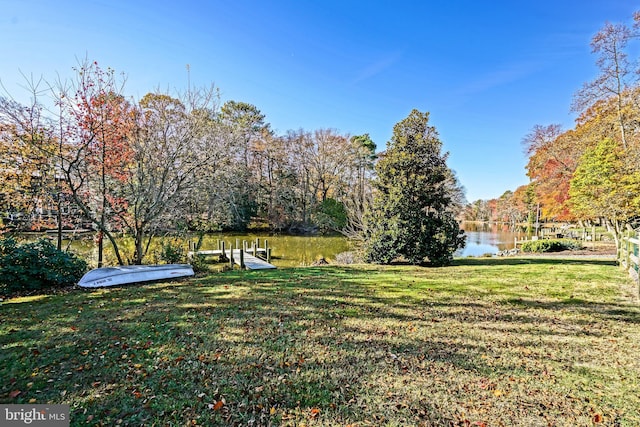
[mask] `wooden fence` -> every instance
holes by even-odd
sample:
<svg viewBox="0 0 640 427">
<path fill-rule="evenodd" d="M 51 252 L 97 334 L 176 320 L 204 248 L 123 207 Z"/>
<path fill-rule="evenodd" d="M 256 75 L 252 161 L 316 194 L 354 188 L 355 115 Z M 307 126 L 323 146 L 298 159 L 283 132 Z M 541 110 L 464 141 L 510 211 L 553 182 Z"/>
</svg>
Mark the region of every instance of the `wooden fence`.
<svg viewBox="0 0 640 427">
<path fill-rule="evenodd" d="M 640 239 L 638 238 L 625 237 L 620 240 L 620 247 L 618 251 L 619 261 L 620 265 L 628 271 L 631 277 L 632 277 L 637 281 L 639 281 L 639 253 Z"/>
</svg>

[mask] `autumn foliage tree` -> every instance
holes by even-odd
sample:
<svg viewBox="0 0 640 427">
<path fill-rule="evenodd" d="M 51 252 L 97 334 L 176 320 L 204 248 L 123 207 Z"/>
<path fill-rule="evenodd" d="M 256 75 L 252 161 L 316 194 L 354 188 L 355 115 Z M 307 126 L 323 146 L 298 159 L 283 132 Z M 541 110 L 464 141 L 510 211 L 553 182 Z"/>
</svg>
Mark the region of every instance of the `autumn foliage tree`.
<svg viewBox="0 0 640 427">
<path fill-rule="evenodd" d="M 175 228 L 177 223 L 186 221 L 186 207 L 193 196 L 198 194 L 202 173 L 211 170 L 207 167 L 218 162 L 223 152 L 217 144 L 218 138 L 213 116 L 217 103 L 216 91 L 211 88 L 199 90 L 182 99 L 159 93 L 149 93 L 140 101 L 135 130 L 130 137 L 133 150 L 133 160 L 128 179 L 122 184 L 122 194 L 129 206 L 118 214 L 127 231 L 134 238 L 134 252 L 130 262 L 141 264 L 149 249 L 152 238 L 163 230 Z"/>
<path fill-rule="evenodd" d="M 583 148 L 576 137 L 575 132 L 563 132 L 559 125 L 550 125 L 546 126 L 536 125 L 528 135 L 524 138 L 523 142 L 529 155 L 529 161 L 526 167 L 528 176 L 535 185 L 537 200 L 541 205 L 541 217 L 550 220 L 568 221 L 574 218 L 567 203 L 569 183 L 582 153 Z"/>
<path fill-rule="evenodd" d="M 13 124 L 0 124 L 0 151 L 4 154 L 0 159 L 0 187 L 2 191 L 0 195 L 0 211 L 4 220 L 8 223 L 14 220 L 19 221 L 30 228 L 35 229 L 42 225 L 46 225 L 47 220 L 36 215 L 55 195 L 53 189 L 55 187 L 53 166 L 49 158 L 35 148 L 33 144 L 40 144 L 44 143 L 40 137 L 24 133 Z"/>
<path fill-rule="evenodd" d="M 612 107 L 611 111 L 615 117 L 616 138 L 625 149 L 628 145 L 627 136 L 634 126 L 629 120 L 629 109 L 633 106 L 632 90 L 638 80 L 637 70 L 629 59 L 627 50 L 629 43 L 639 37 L 638 28 L 640 21 L 640 14 L 636 13 L 634 17 L 636 24 L 633 28 L 623 23 L 615 24 L 607 22 L 600 31 L 594 35 L 591 42 L 592 52 L 597 55 L 596 64 L 600 72 L 593 81 L 585 83 L 582 89 L 577 92 L 574 100 L 573 109 L 577 111 L 584 111 L 599 102 L 604 101 Z"/>
<path fill-rule="evenodd" d="M 0 97 L 0 171 L 0 210 L 4 219 L 16 225 L 12 220 L 17 220 L 19 228 L 37 229 L 54 225 L 56 220 L 49 216 L 48 208 L 53 203 L 61 203 L 60 195 L 64 191 L 59 180 L 57 165 L 53 156 L 59 141 L 52 130 L 51 121 L 46 117 L 43 106 L 36 103 L 26 106 L 6 97 Z M 29 82 L 34 97 L 39 89 L 37 83 Z M 61 227 L 63 221 L 58 216 L 57 221 Z M 58 250 L 61 243 L 58 238 Z"/>
<path fill-rule="evenodd" d="M 65 84 L 60 83 L 56 87 L 56 103 L 59 108 L 58 124 L 59 138 L 66 146 L 64 152 L 57 152 L 57 163 L 75 204 L 97 231 L 96 239 L 98 247 L 98 267 L 103 264 L 103 237 L 106 236 L 111 243 L 116 257 L 120 264 L 124 263 L 115 235 L 121 229 L 116 214 L 127 202 L 119 196 L 120 186 L 127 177 L 128 166 L 132 160 L 133 153 L 128 136 L 133 128 L 133 107 L 121 94 L 123 82 L 118 81 L 114 71 L 110 69 L 103 70 L 96 62 L 84 61 L 76 70 L 75 79 Z"/>
<path fill-rule="evenodd" d="M 635 26 L 631 28 L 623 24 L 607 24 L 593 37 L 591 47 L 597 56 L 598 76 L 577 92 L 573 108 L 580 112 L 574 129 L 563 131 L 556 125 L 546 127 L 538 126 L 524 139 L 529 153 L 528 174 L 536 186 L 536 195 L 544 216 L 548 218 L 567 220 L 576 219 L 586 221 L 603 220 L 618 241 L 627 226 L 632 226 L 636 221 L 640 212 L 638 202 L 640 174 L 639 158 L 640 148 L 640 88 L 634 66 L 635 61 L 628 59 L 629 46 L 638 36 L 640 13 L 635 13 Z"/>
<path fill-rule="evenodd" d="M 570 191 L 571 199 L 574 209 L 579 216 L 589 218 L 603 217 L 614 232 L 613 234 L 616 239 L 623 233 L 625 224 L 640 213 L 640 176 L 635 165 L 629 161 L 629 152 L 610 139 L 605 139 L 592 149 L 586 151 L 572 179 Z"/>
</svg>

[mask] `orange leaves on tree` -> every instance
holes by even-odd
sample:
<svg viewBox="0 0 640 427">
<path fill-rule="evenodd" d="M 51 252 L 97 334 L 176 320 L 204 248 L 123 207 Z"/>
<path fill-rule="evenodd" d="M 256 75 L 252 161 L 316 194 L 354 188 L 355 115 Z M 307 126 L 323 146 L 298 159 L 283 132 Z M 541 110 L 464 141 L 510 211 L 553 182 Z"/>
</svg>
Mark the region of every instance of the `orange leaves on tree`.
<svg viewBox="0 0 640 427">
<path fill-rule="evenodd" d="M 527 174 L 536 185 L 536 196 L 541 205 L 543 217 L 553 217 L 566 220 L 572 219 L 567 203 L 569 198 L 568 193 L 569 183 L 584 148 L 582 140 L 576 136 L 574 131 L 563 132 L 559 125 L 542 126 L 538 125 L 525 138 L 524 142 L 530 155 L 527 167 Z"/>
<path fill-rule="evenodd" d="M 76 115 L 80 130 L 80 143 L 88 148 L 89 161 L 100 173 L 104 172 L 112 178 L 120 182 L 126 181 L 129 176 L 129 170 L 128 166 L 133 160 L 134 153 L 129 136 L 133 131 L 135 124 L 130 113 L 133 108 L 122 96 L 113 92 L 107 88 L 96 93 L 89 90 L 85 93 L 80 94 L 81 99 Z"/>
</svg>

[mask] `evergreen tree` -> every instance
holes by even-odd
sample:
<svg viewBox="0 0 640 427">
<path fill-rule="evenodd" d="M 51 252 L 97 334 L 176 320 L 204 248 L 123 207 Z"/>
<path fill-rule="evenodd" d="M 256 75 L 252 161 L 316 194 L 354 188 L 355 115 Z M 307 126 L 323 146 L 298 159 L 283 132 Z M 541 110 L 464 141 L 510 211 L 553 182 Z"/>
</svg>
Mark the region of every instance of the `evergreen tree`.
<svg viewBox="0 0 640 427">
<path fill-rule="evenodd" d="M 387 264 L 401 255 L 413 264 L 420 264 L 427 259 L 433 265 L 447 265 L 452 261 L 454 252 L 465 245 L 463 232 L 455 218 L 455 204 L 462 192 L 453 173 L 446 164 L 448 153 L 441 153 L 442 144 L 435 127 L 428 125 L 429 113 L 422 113 L 414 109 L 407 118 L 396 124 L 392 138 L 376 166 L 377 178 L 374 183 L 376 190 L 372 207 L 365 217 L 364 255 L 367 262 Z"/>
</svg>

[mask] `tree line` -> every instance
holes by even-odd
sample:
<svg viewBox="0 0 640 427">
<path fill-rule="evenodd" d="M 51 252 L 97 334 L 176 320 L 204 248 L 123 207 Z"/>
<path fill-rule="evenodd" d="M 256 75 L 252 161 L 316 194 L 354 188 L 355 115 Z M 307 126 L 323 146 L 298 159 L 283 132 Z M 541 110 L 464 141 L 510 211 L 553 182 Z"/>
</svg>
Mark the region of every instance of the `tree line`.
<svg viewBox="0 0 640 427">
<path fill-rule="evenodd" d="M 103 239 L 111 242 L 119 263 L 140 263 L 146 254 L 152 237 L 168 230 L 189 230 L 199 232 L 223 230 L 244 230 L 249 226 L 297 232 L 343 230 L 355 221 L 348 212 L 362 212 L 371 195 L 370 177 L 373 170 L 376 146 L 368 135 L 348 136 L 331 129 L 289 131 L 282 135 L 276 133 L 256 106 L 244 102 L 228 101 L 221 105 L 217 89 L 213 87 L 193 89 L 179 94 L 149 93 L 137 101 L 124 95 L 124 80 L 110 68 L 104 69 L 95 62 L 84 61 L 75 68 L 73 79 L 51 83 L 45 81 L 29 82 L 31 103 L 25 106 L 9 96 L 0 97 L 0 210 L 4 229 L 76 228 L 82 226 L 97 230 L 100 262 Z M 135 240 L 134 254 L 121 254 L 116 241 L 118 233 L 125 233 Z"/>
<path fill-rule="evenodd" d="M 86 228 L 96 231 L 98 267 L 102 265 L 104 243 L 110 243 L 119 264 L 142 264 L 153 237 L 163 233 L 184 231 L 200 233 L 223 230 L 243 231 L 249 227 L 301 233 L 339 231 L 361 241 L 367 261 L 387 263 L 401 255 L 415 264 L 427 259 L 436 264 L 446 264 L 464 240 L 452 216 L 464 196 L 452 172 L 448 169 L 435 128 L 428 125 L 428 113 L 413 112 L 406 120 L 397 125 L 383 160 L 377 163 L 376 145 L 367 134 L 351 136 L 329 129 L 287 131 L 277 135 L 256 105 L 231 100 L 221 105 L 216 87 L 191 89 L 177 94 L 150 92 L 137 101 L 124 94 L 124 80 L 113 70 L 85 60 L 76 67 L 72 79 L 52 83 L 44 81 L 29 82 L 31 101 L 27 106 L 8 96 L 0 97 L 0 207 L 3 228 L 15 230 L 57 228 L 59 250 L 63 229 Z M 124 254 L 117 240 L 123 233 L 134 240 L 134 252 Z"/>
<path fill-rule="evenodd" d="M 475 201 L 466 205 L 462 217 L 467 220 L 501 221 L 513 224 L 540 221 L 590 222 L 599 221 L 607 225 L 617 241 L 626 230 L 638 229 L 640 215 L 640 57 L 630 58 L 631 53 L 637 53 L 637 44 L 640 39 L 640 12 L 635 12 L 632 25 L 607 23 L 592 37 L 591 46 L 599 73 L 593 80 L 585 83 L 575 95 L 571 109 L 578 114 L 574 128 L 565 130 L 559 124 L 537 125 L 522 140 L 529 159 L 526 167 L 530 183 L 513 191 L 507 191 L 499 199 Z"/>
</svg>

